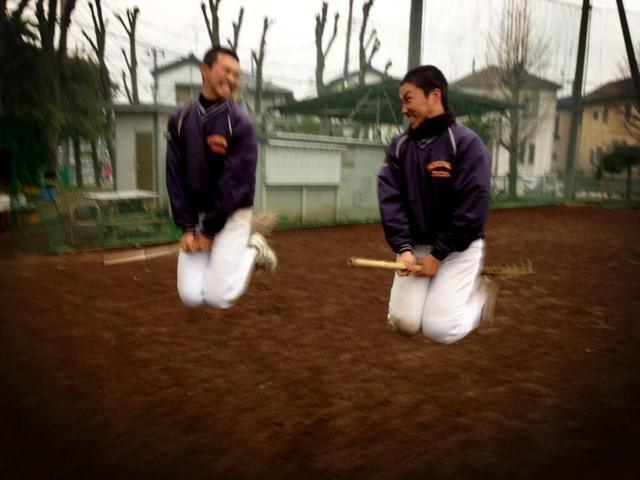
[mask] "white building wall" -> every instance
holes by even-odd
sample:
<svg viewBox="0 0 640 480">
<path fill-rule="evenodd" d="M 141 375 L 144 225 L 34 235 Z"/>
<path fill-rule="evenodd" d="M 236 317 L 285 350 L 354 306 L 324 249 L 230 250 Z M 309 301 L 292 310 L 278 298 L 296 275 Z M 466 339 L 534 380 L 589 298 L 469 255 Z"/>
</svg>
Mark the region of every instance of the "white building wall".
<svg viewBox="0 0 640 480">
<path fill-rule="evenodd" d="M 157 76 L 158 86 L 158 103 L 165 105 L 176 105 L 176 95 L 175 88 L 176 84 L 183 84 L 200 85 L 202 81 L 199 66 L 195 64 L 185 64 L 173 69 L 163 72 Z"/>
<path fill-rule="evenodd" d="M 116 178 L 118 190 L 124 190 L 135 189 L 137 181 L 136 162 L 136 134 L 141 133 L 154 134 L 154 117 L 152 112 L 138 113 L 116 112 L 116 136 L 115 140 L 116 150 Z M 169 116 L 165 113 L 158 113 L 157 135 L 153 144 L 156 151 L 157 163 L 154 167 L 153 175 L 154 183 L 154 189 L 162 196 L 166 196 L 166 174 L 165 170 L 166 160 L 166 140 L 164 136 Z"/>
<path fill-rule="evenodd" d="M 518 165 L 518 173 L 529 176 L 550 174 L 552 167 L 553 137 L 556 111 L 556 92 L 552 90 L 541 90 L 537 91 L 525 91 L 522 95 L 538 95 L 538 114 L 534 121 L 536 126 L 533 136 L 528 140 L 525 149 L 525 162 Z M 494 175 L 503 176 L 508 174 L 509 168 L 509 153 L 505 147 L 495 145 L 491 150 L 493 163 L 492 169 Z M 499 88 L 486 89 L 482 88 L 464 88 L 463 91 L 472 94 L 504 99 L 504 95 Z M 501 121 L 502 140 L 507 141 L 509 129 L 508 121 L 503 117 Z M 534 143 L 535 147 L 534 161 L 533 165 L 529 165 L 529 143 Z"/>
</svg>

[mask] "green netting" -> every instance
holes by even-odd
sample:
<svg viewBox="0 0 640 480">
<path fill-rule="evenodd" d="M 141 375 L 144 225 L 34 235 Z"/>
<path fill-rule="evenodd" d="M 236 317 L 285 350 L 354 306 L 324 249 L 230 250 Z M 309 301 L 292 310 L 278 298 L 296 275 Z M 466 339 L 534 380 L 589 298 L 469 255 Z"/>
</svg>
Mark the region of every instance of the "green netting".
<svg viewBox="0 0 640 480">
<path fill-rule="evenodd" d="M 129 208 L 115 211 L 103 211 L 94 201 L 63 199 L 56 201 L 32 201 L 24 205 L 13 208 L 11 212 L 10 231 L 11 244 L 15 250 L 36 253 L 60 253 L 64 252 L 167 243 L 179 240 L 180 234 L 167 210 L 161 202 L 157 202 L 153 209 L 137 210 Z"/>
<path fill-rule="evenodd" d="M 399 81 L 391 80 L 379 83 L 356 87 L 339 92 L 326 94 L 318 97 L 286 104 L 274 108 L 284 114 L 298 114 L 347 119 L 367 123 L 378 123 L 397 124 L 402 122 L 401 107 L 398 95 Z M 480 115 L 493 111 L 501 111 L 508 108 L 508 103 L 489 98 L 466 93 L 453 89 L 449 93 L 449 103 L 458 116 L 473 115 Z"/>
</svg>

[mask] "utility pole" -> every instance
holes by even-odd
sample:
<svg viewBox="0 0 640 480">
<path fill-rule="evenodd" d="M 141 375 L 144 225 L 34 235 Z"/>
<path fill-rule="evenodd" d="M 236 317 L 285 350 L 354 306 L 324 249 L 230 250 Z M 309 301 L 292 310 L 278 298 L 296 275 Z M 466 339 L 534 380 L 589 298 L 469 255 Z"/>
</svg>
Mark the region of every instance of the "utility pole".
<svg viewBox="0 0 640 480">
<path fill-rule="evenodd" d="M 623 0 L 617 0 L 617 5 L 622 29 L 629 65 L 634 86 L 638 105 L 640 108 L 640 74 L 638 70 L 638 67 L 627 21 L 625 10 L 623 4 Z"/>
<path fill-rule="evenodd" d="M 158 89 L 157 76 L 156 71 L 158 67 L 157 60 L 158 53 L 155 47 L 151 49 L 151 53 L 153 60 L 153 73 L 154 71 L 153 78 L 154 78 L 153 85 L 153 101 L 154 105 L 158 105 Z"/>
<path fill-rule="evenodd" d="M 158 102 L 158 88 L 157 73 L 158 65 L 157 61 L 158 57 L 158 50 L 154 47 L 150 52 L 153 59 L 153 67 L 154 77 L 153 86 L 153 148 L 152 150 L 153 166 L 155 188 L 156 192 L 160 192 L 159 169 L 158 157 L 159 145 L 159 133 Z"/>
<path fill-rule="evenodd" d="M 410 21 L 408 58 L 407 71 L 420 65 L 421 61 L 422 31 L 423 5 L 423 0 L 411 0 Z"/>
<path fill-rule="evenodd" d="M 565 171 L 564 188 L 564 196 L 565 200 L 572 200 L 574 195 L 574 184 L 576 165 L 576 158 L 578 129 L 581 122 L 582 108 L 582 94 L 587 35 L 590 9 L 590 0 L 583 0 L 582 12 L 580 28 L 577 60 L 572 95 L 572 110 L 566 167 Z"/>
</svg>

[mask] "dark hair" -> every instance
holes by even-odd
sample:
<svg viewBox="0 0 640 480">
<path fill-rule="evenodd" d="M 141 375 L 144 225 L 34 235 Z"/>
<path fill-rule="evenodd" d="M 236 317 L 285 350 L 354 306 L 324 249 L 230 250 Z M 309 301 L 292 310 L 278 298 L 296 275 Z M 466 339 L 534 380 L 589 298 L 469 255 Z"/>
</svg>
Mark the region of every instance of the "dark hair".
<svg viewBox="0 0 640 480">
<path fill-rule="evenodd" d="M 233 50 L 218 45 L 211 48 L 204 54 L 202 62 L 203 63 L 210 67 L 217 61 L 218 54 L 220 53 L 229 55 L 239 62 L 238 54 Z"/>
<path fill-rule="evenodd" d="M 423 65 L 415 68 L 406 73 L 400 85 L 406 83 L 410 83 L 420 88 L 427 95 L 436 88 L 441 91 L 441 100 L 445 112 L 453 116 L 453 112 L 449 105 L 448 98 L 448 83 L 443 73 L 437 67 L 430 65 Z"/>
</svg>

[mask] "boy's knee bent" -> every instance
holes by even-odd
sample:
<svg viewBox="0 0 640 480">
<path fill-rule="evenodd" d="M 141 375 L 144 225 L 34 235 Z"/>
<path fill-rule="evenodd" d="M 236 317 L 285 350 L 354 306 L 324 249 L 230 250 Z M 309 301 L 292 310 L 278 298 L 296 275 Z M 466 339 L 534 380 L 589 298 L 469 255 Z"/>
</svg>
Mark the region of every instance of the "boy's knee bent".
<svg viewBox="0 0 640 480">
<path fill-rule="evenodd" d="M 193 308 L 197 307 L 203 304 L 204 300 L 202 293 L 178 289 L 179 297 L 181 301 L 185 306 Z"/>
<path fill-rule="evenodd" d="M 222 286 L 218 286 L 220 287 L 206 289 L 204 293 L 204 300 L 209 306 L 220 309 L 227 309 L 234 305 L 238 298 L 238 296 L 232 295 Z"/>
<path fill-rule="evenodd" d="M 456 325 L 454 321 L 441 321 L 433 322 L 423 321 L 422 330 L 423 335 L 435 342 L 445 344 L 451 344 L 455 342 L 459 339 L 459 335 L 455 332 L 456 328 Z"/>
<path fill-rule="evenodd" d="M 410 318 L 410 316 L 389 313 L 388 315 L 387 324 L 397 333 L 404 336 L 411 336 L 416 334 L 420 329 L 420 318 Z"/>
</svg>

